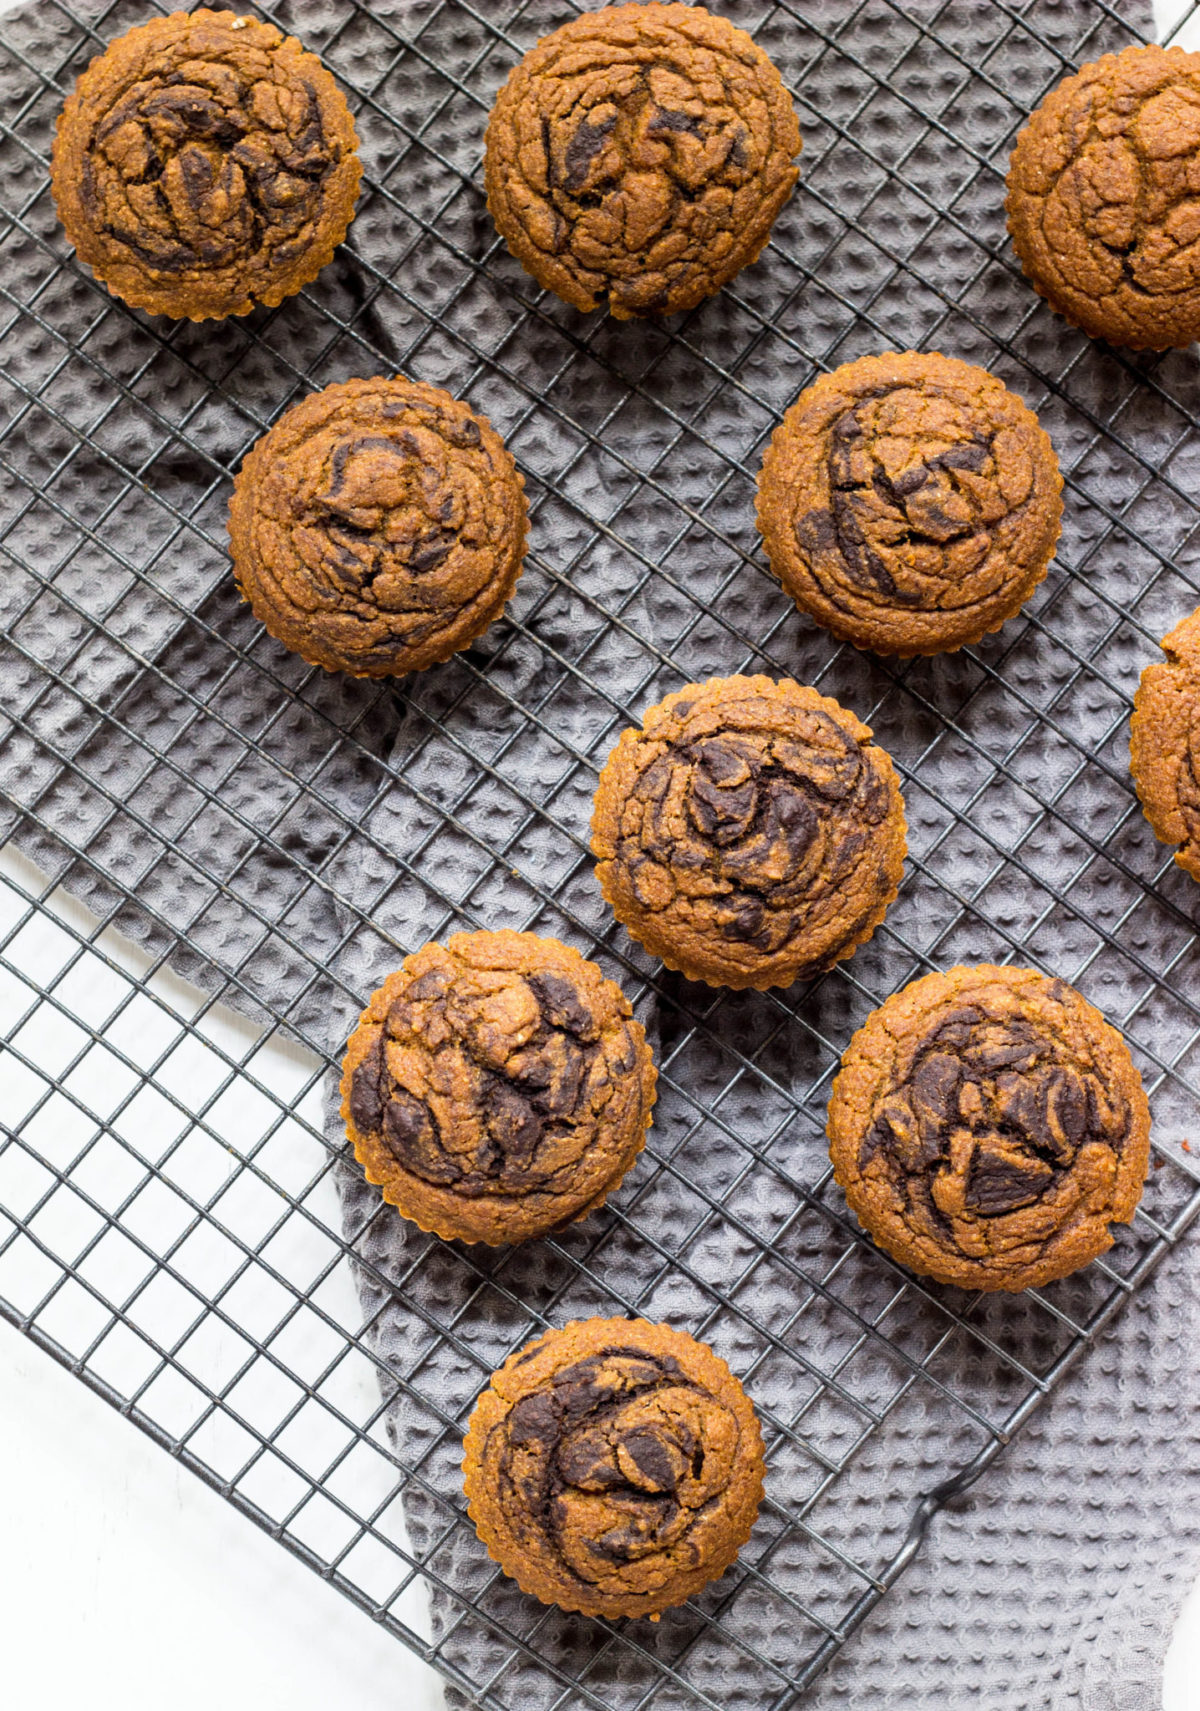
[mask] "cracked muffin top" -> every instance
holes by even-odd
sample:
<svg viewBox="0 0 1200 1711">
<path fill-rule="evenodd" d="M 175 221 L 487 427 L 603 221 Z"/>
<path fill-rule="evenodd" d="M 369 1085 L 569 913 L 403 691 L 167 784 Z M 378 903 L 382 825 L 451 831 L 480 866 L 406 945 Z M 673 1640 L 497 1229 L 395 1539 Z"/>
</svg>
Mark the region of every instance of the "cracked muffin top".
<svg viewBox="0 0 1200 1711">
<path fill-rule="evenodd" d="M 1162 349 L 1192 343 L 1200 331 L 1200 53 L 1136 45 L 1088 64 L 1054 88 L 1019 135 L 1008 173 L 1007 220 L 1016 252 L 1031 283 L 1060 313 L 1094 337 L 1134 348 Z"/>
<path fill-rule="evenodd" d="M 748 34 L 697 6 L 650 3 L 588 11 L 543 39 L 516 66 L 499 92 L 487 128 L 485 171 L 489 210 L 511 252 L 539 282 L 585 313 L 605 302 L 614 317 L 668 314 L 689 308 L 716 291 L 759 254 L 796 179 L 801 140 L 791 101 L 773 64 Z"/>
<path fill-rule="evenodd" d="M 727 1570 L 750 1535 L 763 1491 L 763 1443 L 754 1408 L 728 1366 L 704 1344 L 667 1326 L 636 1319 L 591 1319 L 546 1332 L 511 1357 L 495 1375 L 475 1406 L 464 1448 L 464 1480 L 469 1512 L 490 1555 L 527 1593 L 566 1609 L 607 1617 L 653 1615 L 682 1602 Z"/>
<path fill-rule="evenodd" d="M 1166 658 L 1145 668 L 1136 694 L 1131 725 L 1131 771 L 1144 812 L 1157 837 L 1164 843 L 1180 845 L 1173 859 L 1194 878 L 1200 881 L 1200 612 L 1198 608 L 1176 626 L 1160 643 Z"/>
<path fill-rule="evenodd" d="M 399 377 L 355 380 L 326 387 L 290 408 L 248 454 L 235 481 L 229 527 L 235 576 L 253 612 L 271 634 L 313 664 L 363 677 L 398 675 L 443 661 L 470 643 L 502 612 L 522 571 L 527 518 L 522 479 L 511 456 L 487 420 L 440 389 Z"/>
<path fill-rule="evenodd" d="M 789 680 L 735 676 L 687 686 L 646 711 L 642 728 L 624 731 L 601 772 L 594 804 L 591 839 L 601 891 L 628 932 L 668 966 L 695 980 L 738 988 L 786 985 L 830 968 L 871 936 L 897 892 L 906 846 L 905 816 L 894 766 L 863 723 L 833 700 Z"/>
<path fill-rule="evenodd" d="M 621 989 L 570 947 L 535 934 L 506 930 L 453 935 L 444 946 L 433 942 L 411 955 L 374 995 L 348 1045 L 341 1088 L 349 1137 L 367 1177 L 404 1216 L 443 1237 L 499 1245 L 545 1234 L 596 1209 L 621 1182 L 644 1143 L 654 1101 L 656 1075 L 645 1035 Z"/>
<path fill-rule="evenodd" d="M 314 278 L 342 240 L 352 218 L 361 175 L 351 114 L 330 73 L 293 38 L 257 18 L 203 9 L 155 19 L 115 40 L 82 74 L 59 116 L 50 179 L 60 218 L 78 255 L 117 297 L 153 313 L 196 320 L 245 314 L 258 305 L 273 306 Z"/>
<path fill-rule="evenodd" d="M 1150 1115 L 1138 1072 L 1120 1035 L 1072 986 L 1029 969 L 981 965 L 958 967 L 915 980 L 873 1012 L 845 1052 L 829 1105 L 828 1132 L 834 1172 L 851 1208 L 878 1244 L 915 1271 L 963 1288 L 1021 1290 L 1069 1274 L 1112 1247 L 1111 1222 L 1129 1222 L 1138 1204 L 1148 1164 Z"/>
<path fill-rule="evenodd" d="M 799 607 L 841 639 L 881 653 L 907 656 L 954 650 L 996 629 L 1017 611 L 1045 575 L 1060 532 L 1062 480 L 1050 441 L 1024 403 L 984 369 L 943 355 L 910 351 L 862 358 L 821 377 L 791 405 L 767 449 L 758 485 L 758 523 L 772 569 Z"/>
</svg>

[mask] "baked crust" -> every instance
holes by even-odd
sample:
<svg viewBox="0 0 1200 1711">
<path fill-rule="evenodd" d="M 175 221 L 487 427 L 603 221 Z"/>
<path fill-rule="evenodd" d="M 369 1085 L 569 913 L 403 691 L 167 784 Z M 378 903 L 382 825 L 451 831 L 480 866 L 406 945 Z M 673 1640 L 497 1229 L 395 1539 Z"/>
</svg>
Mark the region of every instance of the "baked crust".
<svg viewBox="0 0 1200 1711">
<path fill-rule="evenodd" d="M 952 651 L 981 639 L 1017 612 L 1046 574 L 1060 532 L 1062 479 L 1050 440 L 1025 404 L 985 370 L 943 355 L 908 351 L 861 358 L 821 377 L 791 405 L 767 448 L 758 484 L 757 519 L 772 569 L 796 604 L 841 639 L 880 653 L 907 656 Z"/>
<path fill-rule="evenodd" d="M 502 614 L 523 569 L 528 520 L 521 475 L 499 436 L 485 418 L 438 388 L 407 379 L 377 377 L 336 384 L 308 396 L 288 410 L 250 450 L 235 481 L 228 522 L 235 577 L 254 614 L 276 638 L 314 665 L 363 677 L 399 675 L 440 663 L 468 645 Z"/>
<path fill-rule="evenodd" d="M 796 180 L 801 141 L 792 103 L 773 64 L 747 33 L 696 5 L 648 3 L 589 10 L 541 40 L 514 68 L 496 98 L 487 128 L 485 166 L 488 207 L 508 248 L 537 281 L 585 313 L 604 303 L 616 318 L 677 313 L 713 294 L 759 254 Z"/>
<path fill-rule="evenodd" d="M 1014 1291 L 1047 1283 L 1087 1264 L 1113 1245 L 1110 1224 L 1133 1218 L 1148 1167 L 1150 1116 L 1141 1081 L 1123 1039 L 1073 987 L 1029 969 L 979 964 L 926 975 L 884 1002 L 853 1037 L 833 1087 L 827 1118 L 833 1172 L 851 1208 L 880 1247 L 915 1271 L 964 1288 Z"/>
<path fill-rule="evenodd" d="M 620 988 L 569 946 L 534 934 L 506 930 L 452 935 L 445 945 L 430 943 L 406 960 L 373 996 L 347 1046 L 341 1084 L 343 1121 L 363 1173 L 405 1217 L 443 1238 L 498 1245 L 540 1237 L 596 1210 L 620 1183 L 642 1148 L 654 1105 L 656 1076 L 650 1047 Z"/>
<path fill-rule="evenodd" d="M 607 1617 L 651 1615 L 680 1603 L 728 1570 L 749 1537 L 763 1493 L 763 1441 L 753 1406 L 727 1365 L 705 1345 L 667 1326 L 636 1319 L 589 1319 L 546 1332 L 508 1359 L 476 1403 L 464 1445 L 464 1481 L 469 1513 L 489 1554 L 526 1593 L 562 1608 Z"/>
<path fill-rule="evenodd" d="M 278 29 L 256 18 L 202 8 L 151 20 L 112 42 L 83 72 L 59 117 L 52 157 L 51 184 L 60 218 L 77 253 L 114 295 L 152 313 L 197 320 L 245 314 L 259 305 L 274 306 L 309 282 L 328 263 L 351 223 L 361 176 L 354 126 L 346 101 L 320 60 Z"/>
<path fill-rule="evenodd" d="M 1200 55 L 1180 48 L 1135 45 L 1085 65 L 1049 93 L 1019 135 L 1008 167 L 1006 211 L 1014 248 L 1031 285 L 1064 317 L 1094 337 L 1133 348 L 1162 349 L 1189 344 L 1200 335 L 1200 248 L 1196 245 L 1195 195 L 1200 176 Z"/>
<path fill-rule="evenodd" d="M 641 728 L 624 731 L 599 776 L 591 828 L 600 890 L 629 933 L 670 968 L 710 985 L 762 989 L 812 977 L 849 955 L 873 933 L 897 894 L 906 850 L 906 824 L 896 771 L 886 751 L 871 743 L 871 730 L 831 698 L 789 680 L 736 676 L 687 686 L 646 711 Z"/>
<path fill-rule="evenodd" d="M 1160 643 L 1166 658 L 1145 668 L 1135 698 L 1131 726 L 1131 770 L 1144 813 L 1160 842 L 1179 845 L 1174 860 L 1195 879 L 1200 880 L 1200 612 L 1199 608 L 1177 625 Z"/>
</svg>

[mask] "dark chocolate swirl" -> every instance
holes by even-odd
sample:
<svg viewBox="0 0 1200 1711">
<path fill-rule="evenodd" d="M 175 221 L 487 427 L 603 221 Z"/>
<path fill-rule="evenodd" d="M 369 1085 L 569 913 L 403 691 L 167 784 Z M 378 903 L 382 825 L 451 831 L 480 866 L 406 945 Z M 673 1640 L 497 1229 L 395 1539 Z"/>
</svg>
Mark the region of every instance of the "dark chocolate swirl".
<svg viewBox="0 0 1200 1711">
<path fill-rule="evenodd" d="M 744 32 L 697 6 L 646 4 L 586 12 L 541 41 L 514 70 L 497 98 L 487 133 L 486 173 L 489 207 L 510 248 L 534 275 L 580 309 L 591 310 L 605 297 L 614 316 L 676 312 L 712 293 L 758 253 L 795 180 L 800 138 L 791 103 L 770 60 Z"/>
<path fill-rule="evenodd" d="M 619 988 L 567 946 L 529 934 L 504 932 L 455 935 L 445 947 L 432 942 L 406 961 L 372 999 L 348 1050 L 343 1088 L 352 1141 L 369 1175 L 408 1216 L 442 1234 L 500 1243 L 543 1232 L 590 1209 L 620 1180 L 642 1144 L 653 1101 L 654 1075 L 643 1034 Z"/>
<path fill-rule="evenodd" d="M 827 968 L 869 936 L 895 893 L 904 851 L 904 819 L 894 771 L 885 753 L 869 743 L 870 731 L 833 701 L 789 681 L 737 677 L 689 687 L 647 711 L 642 731 L 626 731 L 601 773 L 593 822 L 593 844 L 603 893 L 631 933 L 666 962 L 693 977 L 733 986 L 784 984 Z"/>
<path fill-rule="evenodd" d="M 1200 54 L 1148 44 L 1105 56 L 1063 80 L 1039 106 L 1018 139 L 1009 170 L 1007 212 L 1015 250 L 1033 285 L 1064 315 L 1093 335 L 1120 345 L 1156 349 L 1188 344 L 1200 336 L 1200 251 L 1197 246 L 1197 175 L 1200 164 Z"/>
<path fill-rule="evenodd" d="M 663 1327 L 623 1321 L 590 1321 L 540 1339 L 498 1374 L 476 1413 L 468 1443 L 468 1493 L 477 1522 L 507 1568 L 510 1553 L 522 1562 L 516 1577 L 539 1595 L 573 1608 L 609 1613 L 674 1604 L 727 1565 L 749 1531 L 761 1486 L 761 1442 L 750 1406 L 727 1370 L 708 1350 Z"/>
<path fill-rule="evenodd" d="M 842 637 L 882 652 L 931 653 L 976 640 L 1013 613 L 1044 574 L 1059 532 L 1061 479 L 1050 443 L 1025 405 L 984 370 L 939 355 L 908 352 L 860 359 L 817 381 L 786 414 L 764 461 L 759 493 L 759 521 L 773 568 L 801 607 Z"/>
<path fill-rule="evenodd" d="M 401 674 L 445 659 L 476 637 L 501 612 L 520 574 L 527 520 L 522 483 L 509 452 L 485 420 L 439 389 L 399 377 L 333 385 L 293 406 L 254 448 L 239 474 L 231 507 L 230 531 L 235 573 L 256 615 L 276 637 L 316 664 L 365 676 Z"/>
<path fill-rule="evenodd" d="M 829 1122 L 835 1171 L 851 1205 L 879 1242 L 916 1269 L 964 1286 L 1019 1288 L 1071 1271 L 1111 1245 L 1108 1224 L 1132 1216 L 1146 1169 L 1149 1117 L 1139 1079 L 1121 1039 L 1072 987 L 1029 970 L 983 966 L 925 977 L 882 1006 L 853 1041 L 834 1089 Z"/>
<path fill-rule="evenodd" d="M 346 231 L 359 181 L 353 125 L 344 101 L 319 61 L 272 26 L 251 18 L 202 10 L 154 21 L 123 36 L 89 67 L 64 111 L 55 150 L 54 174 L 61 215 L 80 254 L 124 297 L 154 311 L 195 316 L 245 313 L 255 302 L 274 303 L 314 275 Z"/>
</svg>

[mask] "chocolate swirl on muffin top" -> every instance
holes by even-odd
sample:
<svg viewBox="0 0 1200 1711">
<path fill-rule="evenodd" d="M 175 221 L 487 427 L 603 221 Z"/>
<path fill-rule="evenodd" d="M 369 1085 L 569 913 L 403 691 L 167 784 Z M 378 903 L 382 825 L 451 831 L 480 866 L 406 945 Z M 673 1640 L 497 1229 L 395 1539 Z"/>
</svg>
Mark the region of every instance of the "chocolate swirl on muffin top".
<svg viewBox="0 0 1200 1711">
<path fill-rule="evenodd" d="M 835 1174 L 853 1209 L 880 1245 L 916 1270 L 964 1287 L 1020 1289 L 1070 1273 L 1111 1246 L 1110 1223 L 1133 1217 L 1148 1164 L 1149 1112 L 1136 1070 L 1120 1037 L 1071 986 L 1027 969 L 981 965 L 930 975 L 906 987 L 873 1014 L 848 1047 L 829 1105 L 829 1133 Z"/>
<path fill-rule="evenodd" d="M 654 1098 L 654 1071 L 644 1035 L 620 989 L 572 949 L 532 934 L 505 931 L 455 935 L 443 946 L 432 942 L 407 960 L 373 997 L 348 1047 L 343 1078 L 343 1117 L 365 1173 L 406 1216 L 441 1235 L 496 1244 L 527 1239 L 593 1210 L 619 1182 L 642 1146 Z"/>
<path fill-rule="evenodd" d="M 762 1489 L 762 1445 L 753 1410 L 727 1367 L 705 1347 L 663 1326 L 617 1319 L 584 1321 L 547 1334 L 514 1356 L 493 1378 L 475 1410 L 466 1444 L 466 1487 L 472 1516 L 493 1557 L 529 1592 L 565 1608 L 606 1615 L 653 1613 L 681 1601 L 727 1567 L 750 1532 Z"/>
<path fill-rule="evenodd" d="M 615 317 L 672 313 L 697 304 L 757 256 L 795 180 L 800 137 L 791 102 L 772 63 L 747 34 L 697 6 L 650 3 L 588 11 L 545 38 L 515 67 L 497 98 L 487 130 L 486 175 L 489 209 L 512 252 L 540 282 L 583 311 L 605 299 Z"/>
<path fill-rule="evenodd" d="M 356 380 L 328 387 L 298 403 L 255 445 L 239 472 L 231 504 L 230 535 L 235 574 L 255 614 L 273 635 L 314 664 L 363 676 L 397 675 L 445 660 L 480 634 L 502 611 L 521 572 L 526 530 L 523 482 L 508 451 L 487 421 L 440 389 L 401 377 Z"/>
<path fill-rule="evenodd" d="M 1063 80 L 1042 102 L 1018 137 L 1008 172 L 1007 214 L 1014 247 L 1029 280 L 1053 307 L 1092 336 L 1135 348 L 1161 349 L 1188 344 L 1200 336 L 1200 247 L 1197 243 L 1197 189 L 1200 184 L 1200 54 L 1148 44 L 1106 55 Z"/>
<path fill-rule="evenodd" d="M 83 73 L 59 120 L 51 177 L 61 219 L 81 258 L 121 297 L 153 312 L 195 319 L 246 313 L 257 304 L 276 304 L 314 276 L 346 234 L 360 178 L 353 124 L 344 100 L 319 60 L 273 26 L 256 19 L 202 9 L 153 20 L 118 39 Z"/>
<path fill-rule="evenodd" d="M 836 702 L 798 684 L 761 677 L 733 677 L 690 686 L 646 711 L 642 729 L 624 731 L 599 777 L 592 827 L 598 882 L 621 922 L 648 949 L 691 978 L 737 987 L 786 984 L 828 968 L 870 936 L 897 891 L 905 845 L 904 815 L 894 769 L 865 726 Z"/>
<path fill-rule="evenodd" d="M 880 652 L 908 655 L 954 649 L 996 628 L 1019 608 L 1045 574 L 1060 530 L 1062 481 L 1050 442 L 1025 404 L 983 369 L 936 354 L 906 352 L 860 359 L 822 377 L 790 407 L 764 458 L 758 494 L 758 520 L 772 568 L 800 607 L 842 638 Z"/>
</svg>

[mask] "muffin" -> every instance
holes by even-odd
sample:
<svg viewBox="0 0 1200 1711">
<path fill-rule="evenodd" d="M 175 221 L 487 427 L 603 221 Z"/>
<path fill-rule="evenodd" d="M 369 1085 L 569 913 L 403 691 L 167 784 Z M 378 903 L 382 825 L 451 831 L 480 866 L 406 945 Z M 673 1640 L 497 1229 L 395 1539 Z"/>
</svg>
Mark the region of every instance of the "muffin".
<svg viewBox="0 0 1200 1711">
<path fill-rule="evenodd" d="M 788 410 L 765 455 L 758 487 L 758 524 L 772 569 L 798 606 L 840 639 L 880 653 L 906 656 L 954 650 L 977 640 L 1015 614 L 1045 574 L 1060 532 L 1062 480 L 1051 443 L 1030 410 L 986 370 L 942 355 L 910 352 L 860 358 L 815 381 Z"/>
<path fill-rule="evenodd" d="M 968 1289 L 1017 1291 L 1059 1278 L 1087 1264 L 1112 1246 L 1111 1224 L 1133 1218 L 1148 1166 L 1150 1117 L 1141 1081 L 1122 1038 L 1073 987 L 1028 969 L 982 965 L 926 975 L 886 1001 L 853 1037 L 834 1085 L 827 1118 L 833 1170 L 851 1208 L 879 1246 L 916 1272 Z"/>
<path fill-rule="evenodd" d="M 1200 247 L 1196 243 L 1196 190 L 1200 182 L 1200 54 L 1150 45 L 1106 55 L 1063 81 L 1043 101 L 1019 135 L 1008 173 L 1007 219 L 1016 253 L 1032 285 L 1054 308 L 1093 337 L 1136 348 L 1161 349 L 1189 344 L 1200 335 Z"/>
<path fill-rule="evenodd" d="M 871 730 L 835 701 L 789 680 L 735 676 L 687 686 L 646 711 L 642 728 L 625 730 L 601 771 L 592 818 L 592 844 L 601 892 L 629 933 L 668 966 L 695 980 L 737 988 L 786 985 L 828 969 L 870 937 L 897 893 L 906 846 L 906 825 L 896 773 L 888 754 L 871 743 Z"/>
<path fill-rule="evenodd" d="M 399 675 L 443 661 L 472 641 L 498 617 L 513 592 L 522 568 L 527 522 L 522 479 L 504 444 L 486 420 L 440 389 L 401 377 L 351 380 L 310 395 L 288 410 L 248 453 L 235 482 L 228 524 L 235 577 L 255 615 L 274 637 L 315 665 L 363 677 Z"/>
<path fill-rule="evenodd" d="M 1145 814 L 1159 841 L 1180 846 L 1173 859 L 1194 878 L 1200 880 L 1200 612 L 1199 608 L 1178 624 L 1160 643 L 1167 659 L 1146 667 L 1136 694 L 1131 725 L 1131 771 Z"/>
<path fill-rule="evenodd" d="M 567 1610 L 608 1617 L 651 1615 L 682 1602 L 728 1570 L 750 1535 L 763 1491 L 763 1442 L 754 1409 L 728 1366 L 707 1347 L 678 1331 L 642 1320 L 593 1318 L 548 1331 L 505 1362 L 475 1405 L 464 1447 L 464 1480 L 469 1512 L 489 1555 L 529 1594 Z"/>
<path fill-rule="evenodd" d="M 358 1161 L 389 1202 L 421 1228 L 449 1239 L 500 1245 L 543 1235 L 595 1210 L 619 1184 L 641 1150 L 651 1119 L 656 1080 L 651 1051 L 622 991 L 593 964 L 557 940 L 506 930 L 453 935 L 445 946 L 431 942 L 409 957 L 373 996 L 348 1044 L 341 1086 L 343 1118 Z"/>
<path fill-rule="evenodd" d="M 350 110 L 328 71 L 292 37 L 253 17 L 202 9 L 153 19 L 118 38 L 85 69 L 59 116 L 50 179 L 60 219 L 78 255 L 116 297 L 152 313 L 196 320 L 245 314 L 258 305 L 274 306 L 312 280 L 328 262 L 351 222 L 361 174 Z"/>
<path fill-rule="evenodd" d="M 796 179 L 801 140 L 791 101 L 772 62 L 745 32 L 696 5 L 630 4 L 583 13 L 540 41 L 512 71 L 498 95 L 487 127 L 485 169 L 488 207 L 510 251 L 539 283 L 585 313 L 605 302 L 615 318 L 670 314 L 693 307 L 757 258 Z"/>
</svg>

